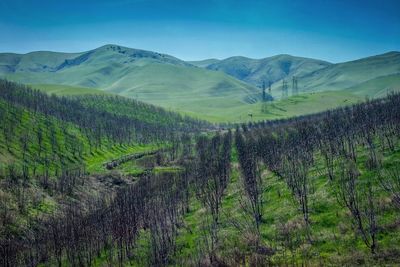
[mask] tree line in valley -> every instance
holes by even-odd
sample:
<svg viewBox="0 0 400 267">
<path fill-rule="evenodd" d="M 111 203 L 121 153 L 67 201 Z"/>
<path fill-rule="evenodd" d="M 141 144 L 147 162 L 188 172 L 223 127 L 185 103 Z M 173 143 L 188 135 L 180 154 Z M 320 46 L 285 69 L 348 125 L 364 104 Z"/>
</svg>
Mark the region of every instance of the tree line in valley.
<svg viewBox="0 0 400 267">
<path fill-rule="evenodd" d="M 18 233 L 13 232 L 9 224 L 13 215 L 2 209 L 0 219 L 1 223 L 5 230 L 0 239 L 0 263 L 5 266 L 35 266 L 41 263 L 48 263 L 60 266 L 67 264 L 73 266 L 92 266 L 99 257 L 103 257 L 108 264 L 122 266 L 127 261 L 132 260 L 142 265 L 163 266 L 173 263 L 173 257 L 181 248 L 177 246 L 176 241 L 179 229 L 182 225 L 183 215 L 190 210 L 189 204 L 192 197 L 198 198 L 207 211 L 209 217 L 205 239 L 211 242 L 204 252 L 212 258 L 214 246 L 218 241 L 218 233 L 221 199 L 230 177 L 231 134 L 218 134 L 211 138 L 203 136 L 197 137 L 196 146 L 191 142 L 191 148 L 180 146 L 177 153 L 169 151 L 166 153 L 175 153 L 176 159 L 184 169 L 178 172 L 156 174 L 148 173 L 140 178 L 136 183 L 120 188 L 112 194 L 92 199 L 83 206 L 78 200 L 67 201 L 60 209 L 50 216 L 32 221 L 24 228 L 19 229 Z M 149 246 L 146 256 L 134 254 L 137 243 L 141 236 L 146 236 Z M 7 204 L 0 197 L 0 202 L 5 209 Z"/>
<path fill-rule="evenodd" d="M 17 105 L 28 109 L 34 112 L 38 112 L 46 116 L 51 116 L 59 120 L 72 123 L 81 127 L 94 143 L 93 146 L 101 146 L 104 139 L 116 143 L 130 143 L 134 142 L 138 143 L 161 142 L 168 141 L 176 132 L 197 130 L 200 126 L 209 125 L 204 122 L 186 117 L 145 104 L 132 100 L 125 100 L 119 97 L 105 96 L 92 96 L 77 98 L 60 97 L 53 95 L 50 96 L 44 93 L 16 83 L 0 80 L 0 97 L 11 105 Z M 108 102 L 113 108 L 119 106 L 129 106 L 128 110 L 133 110 L 132 114 L 115 111 L 111 112 L 107 111 L 103 108 L 97 108 L 93 103 Z M 153 117 L 155 113 L 159 117 L 166 117 L 170 123 L 166 124 L 158 123 L 156 121 L 146 122 L 146 116 Z M 135 110 L 141 112 L 140 116 L 133 116 Z"/>
<path fill-rule="evenodd" d="M 165 145 L 169 144 L 173 151 L 183 136 L 191 134 L 213 126 L 205 122 L 189 118 L 143 103 L 114 96 L 97 96 L 65 97 L 51 96 L 23 85 L 0 79 L 0 145 L 7 161 L 0 165 L 0 175 L 17 184 L 22 182 L 27 183 L 32 178 L 40 183 L 45 188 L 57 188 L 59 180 L 51 177 L 69 177 L 69 173 L 78 172 L 85 173 L 85 157 L 89 156 L 99 149 L 110 149 L 114 146 L 127 146 L 140 144 Z"/>
</svg>

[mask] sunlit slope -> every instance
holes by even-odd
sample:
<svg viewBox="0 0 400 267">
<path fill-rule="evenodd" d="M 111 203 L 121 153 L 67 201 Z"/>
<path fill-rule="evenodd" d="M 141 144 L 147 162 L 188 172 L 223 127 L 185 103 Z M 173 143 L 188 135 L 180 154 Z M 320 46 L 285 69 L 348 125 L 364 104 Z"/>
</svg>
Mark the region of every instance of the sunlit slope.
<svg viewBox="0 0 400 267">
<path fill-rule="evenodd" d="M 384 54 L 353 61 L 342 63 L 332 65 L 299 78 L 299 90 L 310 91 L 340 90 L 359 85 L 362 83 L 379 77 L 396 74 L 400 74 L 400 52 L 392 52 Z M 375 86 L 384 86 L 384 83 L 377 82 Z M 385 89 L 381 87 L 376 89 Z"/>
<path fill-rule="evenodd" d="M 94 95 L 101 95 L 110 94 L 104 91 L 92 88 L 84 87 L 73 86 L 54 84 L 31 84 L 30 86 L 35 89 L 38 89 L 49 94 L 54 94 L 63 96 L 76 95 L 89 95 L 87 94 Z"/>
<path fill-rule="evenodd" d="M 199 108 L 204 109 L 208 106 L 218 106 L 221 108 L 256 102 L 260 95 L 260 91 L 253 87 L 221 73 L 213 72 L 198 68 L 190 69 L 182 66 L 155 64 L 149 64 L 140 68 L 140 71 L 131 72 L 123 77 L 117 82 L 107 88 L 107 91 L 117 93 L 124 96 L 133 97 L 143 101 L 148 102 L 162 106 L 177 109 L 183 108 L 188 111 L 193 111 Z"/>
<path fill-rule="evenodd" d="M 93 88 L 134 98 L 165 107 L 172 107 L 176 109 L 195 106 L 206 102 L 218 106 L 223 97 L 224 104 L 231 106 L 256 102 L 261 94 L 260 90 L 223 73 L 208 70 L 197 67 L 171 56 L 153 52 L 122 47 L 114 45 L 108 45 L 83 53 L 71 55 L 62 53 L 56 58 L 59 65 L 42 60 L 40 64 L 50 71 L 45 71 L 36 69 L 14 68 L 14 71 L 2 72 L 1 76 L 11 80 L 32 84 L 54 84 Z M 23 59 L 27 55 L 19 55 Z M 49 57 L 44 54 L 44 58 Z M 34 61 L 36 65 L 40 63 Z M 61 59 L 64 55 L 65 59 Z"/>
<path fill-rule="evenodd" d="M 249 105 L 239 105 L 229 108 L 221 108 L 217 106 L 209 106 L 203 110 L 193 108 L 194 112 L 181 112 L 192 116 L 208 120 L 214 122 L 243 122 L 280 119 L 320 112 L 327 110 L 360 102 L 365 100 L 365 96 L 360 96 L 344 91 L 327 91 L 325 92 L 309 93 L 293 96 L 283 99 L 277 99 L 276 101 L 263 103 L 259 102 Z M 223 105 L 223 101 L 221 101 L 221 105 Z"/>
<path fill-rule="evenodd" d="M 392 92 L 396 92 L 400 91 L 400 73 L 386 76 L 382 76 L 377 78 L 372 79 L 357 85 L 346 89 L 348 91 L 354 94 L 362 96 L 367 96 L 371 98 L 379 97 L 383 97 Z"/>
</svg>

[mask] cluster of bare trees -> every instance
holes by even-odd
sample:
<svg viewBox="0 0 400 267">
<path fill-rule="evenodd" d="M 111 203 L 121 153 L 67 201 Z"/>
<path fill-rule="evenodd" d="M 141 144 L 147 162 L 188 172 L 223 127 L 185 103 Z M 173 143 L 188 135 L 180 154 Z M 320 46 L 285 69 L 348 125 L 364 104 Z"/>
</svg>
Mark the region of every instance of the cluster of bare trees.
<svg viewBox="0 0 400 267">
<path fill-rule="evenodd" d="M 0 242 L 0 265 L 5 266 L 17 266 L 21 265 L 34 266 L 42 262 L 48 262 L 62 266 L 63 262 L 68 263 L 72 266 L 91 266 L 96 258 L 104 253 L 109 264 L 118 264 L 122 266 L 123 262 L 132 258 L 135 245 L 141 231 L 149 231 L 151 250 L 146 265 L 164 266 L 170 262 L 170 257 L 176 249 L 175 240 L 182 215 L 185 211 L 188 200 L 185 195 L 188 189 L 187 173 L 175 174 L 147 175 L 141 178 L 136 184 L 120 190 L 113 196 L 98 199 L 85 206 L 72 202 L 68 203 L 64 209 L 43 221 L 33 222 L 27 227 L 23 233 L 16 233 L 18 238 L 13 237 L 12 231 L 7 231 L 9 238 L 1 237 Z M 5 223 L 7 219 L 6 209 L 1 209 L 1 222 Z"/>
<path fill-rule="evenodd" d="M 122 266 L 125 262 L 142 260 L 141 265 L 163 266 L 176 263 L 172 257 L 180 251 L 176 241 L 182 222 L 183 215 L 189 211 L 191 196 L 195 197 L 202 207 L 203 253 L 211 265 L 218 265 L 219 261 L 217 254 L 221 244 L 220 235 L 223 197 L 229 184 L 231 172 L 232 132 L 202 135 L 195 138 L 180 131 L 193 131 L 205 126 L 201 122 L 188 120 L 162 110 L 154 109 L 155 118 L 141 119 L 153 107 L 115 97 L 98 96 L 70 99 L 51 96 L 4 81 L 0 81 L 0 98 L 5 104 L 0 105 L 0 119 L 7 124 L 0 126 L 4 140 L 4 147 L 12 154 L 18 152 L 23 163 L 19 168 L 10 163 L 0 173 L 0 266 L 36 266 L 42 262 L 54 265 L 91 266 L 100 256 L 109 264 Z M 398 168 L 383 170 L 382 154 L 396 149 L 400 133 L 400 94 L 393 94 L 385 98 L 318 114 L 278 121 L 254 123 L 236 129 L 234 137 L 241 173 L 240 182 L 243 192 L 240 202 L 257 236 L 257 243 L 261 238 L 261 229 L 266 209 L 265 192 L 267 188 L 261 172 L 266 168 L 284 181 L 292 194 L 301 214 L 298 222 L 277 224 L 281 242 L 293 252 L 301 238 L 291 236 L 292 231 L 300 232 L 305 224 L 307 240 L 312 243 L 312 212 L 309 201 L 314 191 L 313 179 L 315 175 L 324 175 L 336 194 L 338 203 L 349 211 L 357 235 L 374 254 L 378 250 L 379 214 L 377 189 L 390 196 L 395 210 L 400 208 L 400 177 Z M 167 160 L 181 166 L 182 171 L 157 174 L 148 172 L 136 181 L 109 191 L 106 196 L 75 196 L 77 186 L 85 183 L 85 171 L 81 163 L 85 144 L 81 136 L 86 136 L 92 149 L 105 141 L 115 143 L 168 141 L 169 147 L 162 156 L 156 155 L 157 160 Z M 60 194 L 63 200 L 51 216 L 38 216 L 21 224 L 19 214 L 27 213 L 24 203 L 36 201 L 26 195 L 33 195 L 32 183 L 43 189 L 49 194 Z M 374 181 L 360 179 L 360 147 L 368 155 L 363 167 L 378 174 L 378 179 Z M 21 125 L 27 121 L 26 111 L 48 118 L 32 124 L 33 131 L 21 134 Z M 138 240 L 145 236 L 149 246 L 145 259 L 137 254 Z M 67 129 L 68 123 L 73 123 L 81 135 L 75 135 Z M 127 160 L 131 160 L 134 156 L 109 163 L 110 169 Z M 138 105 L 137 113 L 128 115 L 135 110 L 118 103 Z M 158 116 L 168 116 L 158 127 L 154 122 Z M 269 254 L 258 242 L 255 247 L 260 254 Z M 114 110 L 107 110 L 107 105 L 121 107 Z M 32 151 L 38 151 L 36 160 L 32 158 Z M 263 256 L 258 263 L 266 260 Z"/>
<path fill-rule="evenodd" d="M 176 243 L 179 228 L 183 225 L 182 217 L 189 209 L 189 203 L 193 191 L 206 209 L 208 218 L 205 233 L 210 246 L 207 251 L 210 260 L 214 261 L 214 250 L 218 245 L 219 218 L 223 193 L 228 183 L 230 174 L 231 140 L 231 132 L 211 137 L 199 137 L 196 146 L 191 137 L 185 135 L 175 149 L 165 151 L 165 156 L 182 165 L 183 171 L 157 174 L 148 173 L 140 177 L 136 183 L 120 187 L 104 196 L 92 197 L 84 195 L 84 201 L 79 200 L 75 186 L 85 184 L 84 170 L 75 169 L 61 170 L 57 179 L 43 179 L 42 183 L 46 185 L 48 192 L 56 191 L 66 197 L 51 216 L 36 217 L 23 225 L 18 224 L 18 210 L 13 208 L 9 199 L 13 194 L 0 195 L 0 224 L 3 230 L 0 234 L 0 266 L 35 266 L 41 263 L 48 263 L 59 266 L 67 264 L 73 266 L 92 266 L 99 257 L 105 259 L 109 265 L 122 265 L 128 261 L 134 261 L 144 265 L 163 266 L 173 263 L 173 256 L 180 250 Z M 137 241 L 143 234 L 149 245 L 146 257 L 136 254 Z M 6 179 L 20 181 L 19 174 L 13 169 L 5 175 Z"/>
<path fill-rule="evenodd" d="M 0 80 L 0 132 L 2 142 L 0 145 L 18 161 L 18 168 L 24 171 L 26 176 L 34 177 L 41 176 L 47 178 L 52 175 L 58 176 L 62 169 L 75 167 L 83 164 L 83 158 L 97 149 L 117 145 L 135 143 L 162 143 L 171 142 L 173 151 L 172 156 L 176 157 L 178 144 L 187 137 L 181 139 L 181 135 L 187 135 L 209 125 L 197 120 L 186 118 L 171 112 L 132 100 L 127 100 L 120 97 L 96 96 L 85 96 L 73 98 L 50 96 L 16 83 Z"/>
<path fill-rule="evenodd" d="M 260 235 L 260 225 L 262 220 L 264 203 L 264 186 L 261 177 L 259 159 L 258 161 L 256 150 L 257 149 L 255 139 L 250 135 L 246 141 L 239 129 L 236 129 L 235 140 L 238 156 L 239 162 L 241 167 L 242 177 L 242 183 L 247 200 L 248 206 L 245 202 L 243 205 L 244 210 L 252 216 L 257 234 Z M 243 130 L 247 131 L 246 126 Z"/>
<path fill-rule="evenodd" d="M 192 180 L 193 166 L 192 132 L 209 125 L 197 120 L 190 119 L 146 104 L 117 97 L 92 96 L 73 98 L 50 96 L 18 84 L 0 80 L 0 128 L 3 141 L 0 146 L 17 160 L 0 167 L 0 266 L 36 265 L 43 262 L 61 265 L 66 262 L 73 266 L 93 266 L 94 259 L 105 254 L 108 261 L 119 264 L 134 257 L 132 249 L 140 231 L 149 233 L 152 249 L 147 264 L 156 265 L 166 265 L 170 260 L 171 253 L 176 250 L 175 239 L 182 214 L 188 210 L 190 194 L 189 187 Z M 169 149 L 163 152 L 168 159 L 185 167 L 185 172 L 161 176 L 147 174 L 132 186 L 124 185 L 116 192 L 112 190 L 107 197 L 90 195 L 98 189 L 87 183 L 88 179 L 84 165 L 84 157 L 98 148 L 112 145 L 149 142 L 170 144 Z M 53 204 L 56 208 L 52 216 L 38 211 L 37 215 L 30 214 L 29 208 L 35 207 L 35 213 L 44 202 L 46 195 L 54 197 L 57 202 Z M 90 192 L 81 192 L 89 188 Z"/>
<path fill-rule="evenodd" d="M 91 146 L 98 147 L 102 145 L 105 140 L 114 143 L 129 143 L 134 142 L 138 143 L 161 142 L 166 142 L 173 133 L 182 129 L 196 129 L 205 123 L 203 122 L 182 117 L 173 113 L 162 111 L 158 108 L 152 108 L 144 104 L 140 104 L 136 101 L 122 100 L 122 98 L 93 96 L 77 98 L 58 97 L 54 95 L 50 96 L 37 90 L 33 90 L 28 87 L 3 80 L 0 80 L 0 98 L 12 105 L 17 105 L 42 114 L 46 116 L 51 116 L 59 120 L 76 124 L 83 129 L 91 142 Z M 125 104 L 133 105 L 127 110 L 119 111 L 108 111 L 107 106 L 116 107 Z M 162 123 L 158 123 L 150 116 L 155 116 L 153 112 L 161 112 L 156 117 L 170 116 Z M 132 109 L 141 113 L 137 116 L 133 116 Z M 100 107 L 94 103 L 104 103 Z"/>
<path fill-rule="evenodd" d="M 253 203 L 261 202 L 262 196 L 257 197 L 262 182 L 257 171 L 259 167 L 259 162 L 263 162 L 268 169 L 274 172 L 285 180 L 294 197 L 298 202 L 303 215 L 305 225 L 309 230 L 310 220 L 309 198 L 313 190 L 313 180 L 310 176 L 310 169 L 314 168 L 316 172 L 327 176 L 337 192 L 339 202 L 343 207 L 347 208 L 352 216 L 355 229 L 368 248 L 375 254 L 377 243 L 376 237 L 378 229 L 377 222 L 378 211 L 376 207 L 377 195 L 374 181 L 359 181 L 359 162 L 358 147 L 364 147 L 363 151 L 367 151 L 367 158 L 364 167 L 371 171 L 379 171 L 382 164 L 382 154 L 386 151 L 394 151 L 400 135 L 400 94 L 392 94 L 384 98 L 317 114 L 278 121 L 254 123 L 237 130 L 236 143 L 238 150 L 239 159 L 245 183 L 244 188 L 252 195 Z M 394 203 L 398 202 L 399 178 L 396 171 L 382 171 L 380 181 L 383 189 L 391 195 Z M 319 159 L 323 158 L 324 168 L 315 168 L 316 155 Z M 256 185 L 255 189 L 248 190 L 249 185 Z M 309 234 L 309 242 L 313 242 Z M 253 216 L 258 216 L 256 211 Z"/>
</svg>

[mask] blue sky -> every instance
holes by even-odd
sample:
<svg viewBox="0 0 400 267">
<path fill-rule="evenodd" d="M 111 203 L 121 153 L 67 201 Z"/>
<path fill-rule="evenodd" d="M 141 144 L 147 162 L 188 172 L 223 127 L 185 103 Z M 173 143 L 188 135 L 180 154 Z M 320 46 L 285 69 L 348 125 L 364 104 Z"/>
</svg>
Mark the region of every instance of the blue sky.
<svg viewBox="0 0 400 267">
<path fill-rule="evenodd" d="M 71 0 L 67 1 L 47 0 L 36 1 L 8 0 L 0 0 L 0 52 L 15 52 L 22 53 L 39 50 L 46 50 L 72 52 L 89 50 L 110 43 L 166 53 L 187 60 L 192 60 L 208 58 L 224 58 L 236 55 L 259 58 L 283 53 L 322 59 L 334 62 L 339 62 L 400 49 L 400 0 L 311 0 L 307 1 L 293 0 L 199 0 L 143 0 L 83 1 Z"/>
</svg>

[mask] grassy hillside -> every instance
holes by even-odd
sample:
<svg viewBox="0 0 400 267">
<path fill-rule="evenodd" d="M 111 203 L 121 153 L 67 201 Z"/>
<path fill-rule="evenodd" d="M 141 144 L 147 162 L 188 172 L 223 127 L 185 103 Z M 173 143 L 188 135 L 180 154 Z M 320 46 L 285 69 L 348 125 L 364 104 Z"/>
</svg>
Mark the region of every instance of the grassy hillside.
<svg viewBox="0 0 400 267">
<path fill-rule="evenodd" d="M 369 80 L 360 84 L 347 88 L 346 91 L 350 92 L 357 95 L 363 96 L 367 96 L 371 98 L 382 97 L 386 95 L 391 92 L 400 92 L 400 74 L 392 74 L 394 75 L 383 76 Z"/>
<path fill-rule="evenodd" d="M 335 64 L 331 64 L 327 62 L 304 58 L 294 57 L 287 55 L 281 55 L 258 60 L 241 57 L 233 57 L 210 64 L 205 68 L 221 71 L 253 85 L 260 86 L 265 82 L 267 88 L 270 81 L 272 84 L 272 96 L 277 99 L 282 98 L 283 79 L 288 83 L 289 96 L 291 95 L 292 85 L 292 77 L 296 75 L 298 83 L 298 90 L 300 93 L 309 92 L 317 92 L 349 89 L 349 92 L 359 96 L 379 97 L 384 96 L 387 89 L 397 90 L 400 85 L 396 77 L 400 72 L 400 52 L 390 52 L 385 54 L 369 57 L 353 61 Z"/>
<path fill-rule="evenodd" d="M 19 59 L 14 61 L 3 59 L 4 68 L 11 69 L 12 71 L 0 71 L 0 76 L 15 81 L 31 84 L 47 84 L 66 85 L 77 87 L 93 88 L 137 99 L 169 108 L 174 107 L 180 108 L 188 106 L 196 106 L 200 102 L 206 101 L 213 105 L 217 105 L 219 98 L 225 98 L 226 105 L 235 106 L 240 103 L 255 102 L 259 97 L 259 90 L 254 87 L 225 74 L 204 69 L 197 67 L 168 55 L 148 51 L 132 49 L 114 45 L 108 45 L 84 53 L 74 54 L 52 53 L 48 55 L 44 52 L 35 52 L 23 55 L 15 55 Z M 27 68 L 25 62 L 30 61 L 34 68 Z M 1 56 L 8 59 L 7 55 Z"/>
<path fill-rule="evenodd" d="M 74 266 L 81 262 L 90 266 L 200 266 L 224 265 L 228 266 L 303 265 L 375 265 L 398 264 L 400 252 L 396 245 L 399 241 L 398 214 L 392 193 L 384 190 L 378 178 L 380 173 L 398 170 L 400 159 L 398 132 L 398 95 L 345 109 L 273 122 L 253 123 L 236 132 L 235 144 L 230 131 L 204 133 L 203 124 L 156 107 L 118 96 L 86 95 L 64 98 L 44 94 L 3 80 L 0 89 L 0 148 L 0 227 L 0 245 L 11 249 L 0 251 L 0 263 L 11 265 Z M 338 193 L 349 160 L 355 164 L 358 189 L 363 193 L 373 186 L 373 205 L 362 201 L 363 207 L 376 207 L 377 229 L 375 254 L 363 241 L 354 227 L 351 213 L 338 200 Z M 345 105 L 358 101 L 353 94 L 335 91 L 299 95 L 269 104 L 261 112 L 278 119 L 294 114 L 321 111 L 339 104 Z M 255 184 L 261 184 L 262 209 L 258 231 L 254 230 L 250 203 L 246 202 L 253 183 L 244 183 L 250 174 L 261 178 Z M 306 176 L 307 203 L 309 219 L 306 224 L 297 191 L 292 191 L 291 181 L 299 185 Z M 327 177 L 331 165 L 333 169 L 333 178 Z M 217 205 L 213 205 L 216 198 L 221 200 Z M 137 144 L 138 138 L 147 144 Z M 314 101 L 320 105 L 309 106 Z M 374 158 L 377 165 L 370 164 Z"/>
<path fill-rule="evenodd" d="M 391 52 L 384 54 L 365 58 L 358 60 L 342 63 L 332 65 L 325 68 L 300 77 L 299 78 L 299 91 L 314 91 L 337 90 L 341 90 L 358 85 L 369 80 L 385 76 L 397 74 L 400 72 L 400 52 Z M 384 86 L 384 84 L 375 83 L 376 86 Z M 379 87 L 380 91 L 386 88 Z"/>
<path fill-rule="evenodd" d="M 345 91 L 326 91 L 328 92 L 307 93 L 289 97 L 285 99 L 281 99 L 271 102 L 248 104 L 247 105 L 239 104 L 234 107 L 225 107 L 223 97 L 219 106 L 213 106 L 205 102 L 195 107 L 193 106 L 177 110 L 194 117 L 208 120 L 212 122 L 244 122 L 264 120 L 272 120 L 304 115 L 323 111 L 328 109 L 332 109 L 337 107 L 349 105 L 365 100 L 365 96 L 352 94 Z M 185 110 L 192 110 L 192 112 L 188 112 Z"/>
<path fill-rule="evenodd" d="M 180 95 L 172 95 L 168 96 L 164 95 L 164 99 L 159 99 L 159 97 L 153 97 L 149 94 L 142 93 L 144 98 L 151 102 L 150 98 L 154 99 L 154 104 L 166 107 L 168 109 L 190 117 L 209 121 L 214 123 L 235 122 L 242 122 L 279 119 L 309 114 L 355 103 L 366 99 L 361 86 L 359 94 L 351 93 L 347 91 L 334 91 L 311 93 L 307 93 L 295 96 L 291 96 L 286 99 L 278 99 L 273 102 L 266 102 L 246 103 L 241 101 L 237 101 L 229 96 L 223 97 L 201 97 L 193 100 L 189 94 L 178 103 L 176 100 Z M 129 104 L 132 100 L 120 98 L 125 104 L 121 105 L 119 101 L 115 102 L 112 98 L 97 98 L 88 97 L 82 99 L 82 103 L 92 107 L 96 107 L 122 115 L 133 116 L 133 117 L 140 116 L 145 120 L 149 119 L 153 122 L 163 123 L 165 117 L 159 117 L 156 113 L 150 116 L 151 112 L 145 108 L 145 116 L 138 115 L 142 112 L 137 106 Z M 49 93 L 54 93 L 67 96 L 78 96 L 84 94 L 101 94 L 106 92 L 89 88 L 85 88 L 54 85 L 35 85 L 33 87 Z"/>
<path fill-rule="evenodd" d="M 145 156 L 175 148 L 179 145 L 175 139 L 184 134 L 189 135 L 201 123 L 150 105 L 120 97 L 100 95 L 81 95 L 77 97 L 67 97 L 50 96 L 22 85 L 0 80 L 0 213 L 0 246 L 8 248 L 0 251 L 0 265 L 9 266 L 27 265 L 22 256 L 13 258 L 17 250 L 25 248 L 21 244 L 33 232 L 51 229 L 48 222 L 66 212 L 81 209 L 82 214 L 89 212 L 97 201 L 109 202 L 118 190 L 135 183 L 138 178 L 154 168 L 147 165 Z M 157 156 L 157 173 L 174 168 L 174 166 L 164 166 L 169 160 L 165 151 L 163 156 Z M 44 261 L 35 259 L 33 265 L 38 266 L 38 261 Z M 67 232 L 56 231 L 61 235 Z M 44 245 L 41 239 L 39 246 Z M 156 137 L 158 130 L 161 135 Z"/>
<path fill-rule="evenodd" d="M 98 95 L 96 94 L 104 95 L 109 94 L 109 93 L 99 90 L 92 88 L 85 87 L 71 86 L 66 85 L 48 84 L 31 84 L 30 86 L 35 89 L 36 89 L 40 90 L 49 94 L 53 94 L 62 96 L 83 95 Z"/>
<path fill-rule="evenodd" d="M 385 233 L 379 234 L 378 240 L 382 252 L 372 256 L 360 239 L 356 239 L 352 223 L 346 210 L 338 204 L 335 189 L 336 185 L 327 181 L 327 177 L 321 174 L 318 169 L 323 163 L 322 158 L 317 158 L 316 167 L 310 170 L 313 188 L 310 196 L 311 224 L 312 242 L 308 243 L 302 220 L 301 212 L 292 194 L 283 179 L 266 169 L 262 169 L 262 181 L 266 188 L 263 194 L 265 201 L 263 207 L 264 216 L 261 226 L 261 246 L 275 252 L 270 256 L 259 253 L 259 264 L 263 263 L 267 266 L 293 266 L 297 265 L 322 266 L 352 266 L 361 265 L 378 266 L 393 263 L 398 264 L 398 249 L 397 245 L 400 241 L 399 227 L 392 227 L 398 223 L 396 217 L 397 211 L 386 202 L 385 209 L 381 214 L 379 223 Z M 220 243 L 218 247 L 218 256 L 229 265 L 245 261 L 249 262 L 257 260 L 253 253 L 256 240 L 255 233 L 247 232 L 245 218 L 248 214 L 243 209 L 243 197 L 245 193 L 241 184 L 241 174 L 237 164 L 234 161 L 231 179 L 222 201 L 220 224 Z M 184 225 L 180 231 L 177 241 L 179 252 L 174 259 L 182 264 L 187 265 L 193 264 L 200 252 L 199 245 L 204 234 L 204 230 L 199 222 L 204 221 L 205 212 L 198 201 L 192 201 L 190 208 L 190 212 L 185 216 Z M 365 183 L 372 180 L 377 175 L 376 171 L 365 170 L 366 150 L 359 149 L 358 167 L 362 170 L 359 180 Z M 396 169 L 395 164 L 400 164 L 400 151 L 398 146 L 396 152 L 386 153 L 383 159 L 384 164 L 383 169 Z M 387 196 L 382 196 L 382 202 L 388 201 Z"/>
<path fill-rule="evenodd" d="M 100 161 L 123 155 L 128 153 L 141 152 L 146 146 L 152 149 L 158 144 L 167 143 L 171 137 L 171 133 L 178 134 L 182 131 L 191 131 L 202 123 L 159 108 L 132 100 L 103 95 L 87 95 L 74 98 L 61 98 L 44 94 L 20 85 L 0 80 L 0 118 L 2 122 L 0 130 L 0 172 L 5 171 L 9 165 L 15 166 L 16 170 L 20 171 L 26 166 L 29 175 L 36 175 L 31 173 L 47 171 L 49 175 L 56 175 L 57 170 L 79 167 L 83 167 L 89 163 L 91 167 L 95 161 L 101 165 Z M 157 137 L 157 131 L 160 131 L 161 136 Z"/>
<path fill-rule="evenodd" d="M 231 57 L 206 66 L 207 69 L 216 70 L 221 71 L 246 82 L 260 87 L 264 81 L 268 87 L 269 82 L 273 83 L 282 79 L 294 76 L 300 76 L 312 72 L 330 65 L 330 63 L 324 61 L 287 55 L 278 55 L 276 56 L 260 59 L 252 59 L 244 57 Z"/>
</svg>

